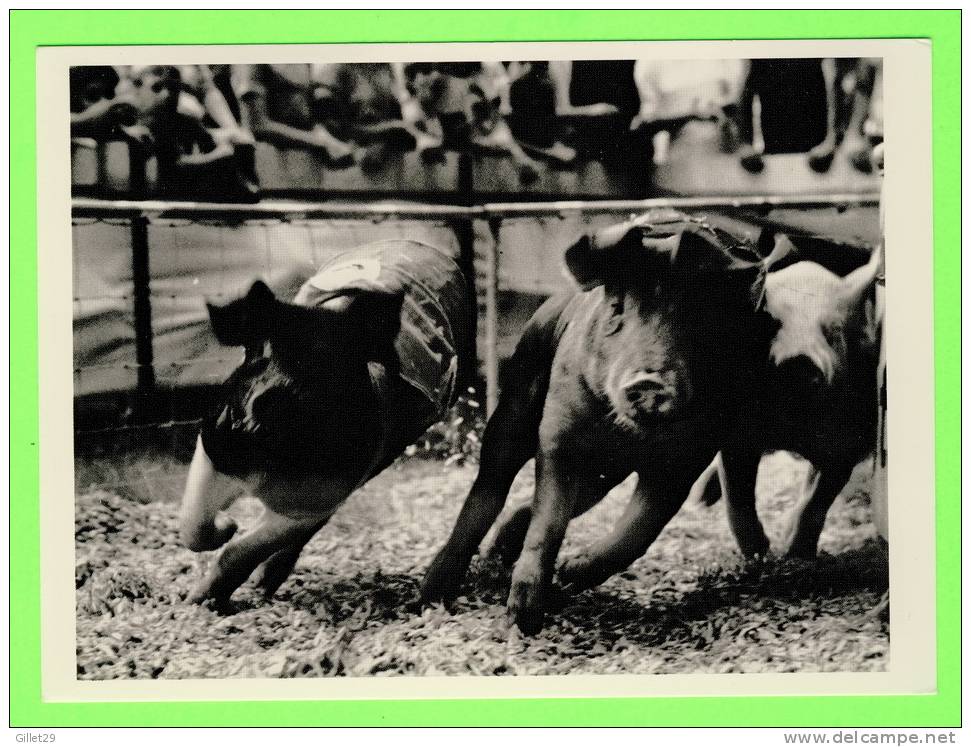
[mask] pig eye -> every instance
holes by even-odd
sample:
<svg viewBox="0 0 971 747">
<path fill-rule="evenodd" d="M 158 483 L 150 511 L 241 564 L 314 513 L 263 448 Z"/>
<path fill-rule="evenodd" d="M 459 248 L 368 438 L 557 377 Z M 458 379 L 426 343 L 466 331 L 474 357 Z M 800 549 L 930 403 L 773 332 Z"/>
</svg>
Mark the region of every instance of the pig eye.
<svg viewBox="0 0 971 747">
<path fill-rule="evenodd" d="M 610 302 L 611 313 L 604 323 L 604 333 L 607 335 L 612 335 L 617 333 L 622 329 L 623 325 L 624 303 L 622 298 L 615 298 Z"/>
</svg>

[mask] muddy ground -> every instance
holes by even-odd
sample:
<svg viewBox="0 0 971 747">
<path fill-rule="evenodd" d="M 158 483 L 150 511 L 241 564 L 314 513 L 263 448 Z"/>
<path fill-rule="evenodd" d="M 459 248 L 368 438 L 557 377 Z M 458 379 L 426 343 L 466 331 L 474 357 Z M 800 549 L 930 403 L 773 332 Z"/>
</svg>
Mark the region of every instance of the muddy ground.
<svg viewBox="0 0 971 747">
<path fill-rule="evenodd" d="M 888 585 L 887 563 L 869 518 L 867 469 L 862 465 L 830 513 L 816 563 L 770 561 L 759 567 L 743 565 L 729 533 L 723 507 L 688 502 L 642 560 L 598 589 L 577 596 L 552 613 L 542 634 L 528 639 L 509 627 L 503 604 L 509 575 L 498 563 L 476 560 L 462 595 L 449 611 L 440 606 L 418 613 L 410 610 L 424 571 L 446 537 L 475 474 L 475 464 L 414 456 L 401 460 L 354 495 L 309 544 L 292 576 L 268 603 L 249 585 L 236 592 L 230 612 L 189 605 L 183 598 L 214 557 L 181 549 L 177 540 L 178 501 L 186 466 L 172 458 L 157 455 L 77 459 L 76 534 L 77 672 L 80 679 L 238 677 L 301 677 L 380 675 L 874 671 L 886 668 L 890 628 L 871 612 Z M 781 541 L 803 465 L 782 453 L 764 460 L 760 476 L 759 511 L 776 548 Z M 632 485 L 625 482 L 592 511 L 571 524 L 563 552 L 568 554 L 609 530 L 625 504 Z M 509 506 L 531 499 L 533 480 L 529 464 L 515 484 Z M 259 503 L 245 497 L 231 510 L 243 528 L 259 514 Z"/>
</svg>

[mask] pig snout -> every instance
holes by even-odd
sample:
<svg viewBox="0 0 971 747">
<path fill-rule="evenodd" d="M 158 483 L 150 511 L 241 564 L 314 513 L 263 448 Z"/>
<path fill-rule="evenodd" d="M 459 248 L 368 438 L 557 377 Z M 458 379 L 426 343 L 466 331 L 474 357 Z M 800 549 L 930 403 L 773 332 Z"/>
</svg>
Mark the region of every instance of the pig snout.
<svg viewBox="0 0 971 747">
<path fill-rule="evenodd" d="M 821 368 L 817 365 L 806 355 L 797 355 L 777 363 L 774 372 L 775 381 L 783 386 L 803 388 L 817 388 L 823 386 L 827 380 Z"/>
<path fill-rule="evenodd" d="M 663 374 L 654 371 L 642 370 L 637 372 L 629 378 L 620 384 L 626 401 L 635 409 L 651 413 L 662 414 L 669 414 L 674 407 L 676 399 L 675 388 Z"/>
<path fill-rule="evenodd" d="M 199 552 L 217 549 L 226 543 L 237 531 L 237 526 L 233 518 L 217 513 L 224 509 L 238 496 L 240 491 L 229 484 L 226 478 L 218 474 L 199 437 L 187 477 L 181 510 L 179 532 L 181 543 L 190 550 Z"/>
</svg>

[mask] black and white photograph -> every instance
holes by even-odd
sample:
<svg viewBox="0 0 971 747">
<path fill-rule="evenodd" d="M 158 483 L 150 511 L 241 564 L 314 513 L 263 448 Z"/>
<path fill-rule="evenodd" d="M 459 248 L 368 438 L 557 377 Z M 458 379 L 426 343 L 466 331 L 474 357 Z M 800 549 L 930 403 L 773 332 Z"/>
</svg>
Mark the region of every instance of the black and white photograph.
<svg viewBox="0 0 971 747">
<path fill-rule="evenodd" d="M 234 52 L 227 64 L 182 52 L 149 65 L 115 54 L 116 63 L 69 66 L 70 158 L 73 390 L 74 645 L 77 681 L 322 678 L 879 673 L 890 669 L 891 619 L 911 614 L 890 597 L 887 414 L 897 390 L 888 398 L 885 334 L 884 58 L 816 55 L 772 45 L 765 55 L 715 55 L 697 54 L 594 55 L 580 43 L 544 59 L 542 45 L 490 49 L 481 57 L 348 57 Z M 890 180 L 901 142 L 887 139 Z"/>
</svg>

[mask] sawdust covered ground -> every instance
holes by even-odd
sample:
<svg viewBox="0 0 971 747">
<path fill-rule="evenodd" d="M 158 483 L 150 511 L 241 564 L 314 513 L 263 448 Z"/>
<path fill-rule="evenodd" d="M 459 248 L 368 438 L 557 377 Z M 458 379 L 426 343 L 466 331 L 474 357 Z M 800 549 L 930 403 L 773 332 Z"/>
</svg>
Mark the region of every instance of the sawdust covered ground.
<svg viewBox="0 0 971 747">
<path fill-rule="evenodd" d="M 818 560 L 812 564 L 772 561 L 758 568 L 742 564 L 728 531 L 723 506 L 687 503 L 642 560 L 598 589 L 577 596 L 552 613 L 542 634 L 529 639 L 510 629 L 503 606 L 509 575 L 497 564 L 476 560 L 462 596 L 453 607 L 410 611 L 424 570 L 446 537 L 475 474 L 475 465 L 416 457 L 400 461 L 354 495 L 309 544 L 294 573 L 270 603 L 246 585 L 234 595 L 235 609 L 227 613 L 189 605 L 183 598 L 215 556 L 194 554 L 177 545 L 177 511 L 186 465 L 157 455 L 77 461 L 76 530 L 77 670 L 80 679 L 150 678 L 627 673 L 873 671 L 887 667 L 889 626 L 871 613 L 887 586 L 887 563 L 870 524 L 865 467 L 861 467 L 830 513 Z M 780 453 L 762 463 L 759 509 L 775 547 L 779 545 L 803 465 Z M 626 483 L 570 528 L 563 552 L 570 553 L 608 531 L 624 506 L 632 484 Z M 529 465 L 516 483 L 508 505 L 517 505 L 533 495 Z M 259 503 L 244 498 L 231 510 L 244 528 L 258 516 Z"/>
</svg>

